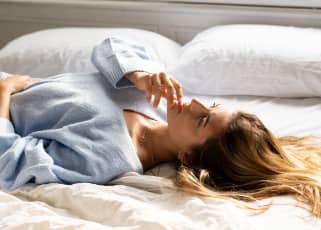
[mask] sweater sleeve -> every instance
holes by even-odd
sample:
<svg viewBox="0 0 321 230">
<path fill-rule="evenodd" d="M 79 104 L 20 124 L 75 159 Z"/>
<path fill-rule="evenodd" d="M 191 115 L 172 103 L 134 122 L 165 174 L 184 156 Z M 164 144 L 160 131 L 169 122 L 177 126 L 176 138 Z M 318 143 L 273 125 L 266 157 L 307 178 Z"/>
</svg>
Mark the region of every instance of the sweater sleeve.
<svg viewBox="0 0 321 230">
<path fill-rule="evenodd" d="M 69 125 L 68 128 L 55 130 L 43 130 L 37 133 L 23 136 L 18 134 L 10 120 L 4 118 L 0 118 L 0 189 L 11 191 L 27 183 L 43 184 L 46 183 L 60 183 L 69 184 L 86 182 L 84 183 L 106 184 L 114 178 L 130 171 L 136 171 L 143 172 L 141 164 L 136 156 L 130 157 L 120 154 L 120 149 L 112 140 L 109 147 L 105 139 L 107 130 L 111 128 L 109 123 L 104 120 L 97 120 L 95 124 L 80 121 L 78 125 L 74 124 Z M 126 148 L 127 139 L 123 139 L 122 132 L 117 132 L 112 136 L 122 144 L 122 148 Z M 94 144 L 88 137 L 97 136 Z M 95 129 L 92 127 L 100 127 Z"/>
<path fill-rule="evenodd" d="M 0 118 L 0 189 L 11 191 L 27 183 L 43 184 L 44 183 L 62 183 L 69 184 L 75 182 L 92 182 L 101 183 L 99 176 L 94 177 L 95 175 L 99 175 L 98 170 L 94 168 L 97 164 L 87 161 L 94 169 L 95 173 L 88 175 L 84 172 L 80 163 L 82 158 L 69 148 L 60 144 L 54 140 L 39 138 L 30 135 L 22 136 L 16 133 L 12 124 L 11 121 L 5 118 Z M 78 166 L 73 168 L 64 167 L 62 163 L 58 162 L 66 162 L 66 164 L 73 164 L 73 162 L 77 162 Z M 49 153 L 48 147 L 52 144 L 55 148 L 53 152 L 59 157 L 53 157 L 52 153 Z"/>
<path fill-rule="evenodd" d="M 12 190 L 22 185 L 30 182 L 41 183 L 57 182 L 60 180 L 52 173 L 44 173 L 46 166 L 50 164 L 51 159 L 42 157 L 41 152 L 39 147 L 42 145 L 43 140 L 29 136 L 25 136 L 23 137 L 15 133 L 15 131 L 11 121 L 5 118 L 0 118 L 0 189 L 8 190 Z"/>
<path fill-rule="evenodd" d="M 0 131 L 1 135 L 3 133 L 14 133 L 14 129 L 12 124 L 11 121 L 5 118 L 0 117 Z"/>
<path fill-rule="evenodd" d="M 165 67 L 163 63 L 158 59 L 156 54 L 153 52 L 152 48 L 137 42 L 129 40 L 121 39 L 117 37 L 109 37 L 94 47 L 92 54 L 92 62 L 96 67 L 107 79 L 115 88 L 120 88 L 133 87 L 134 85 L 126 78 L 124 76 L 129 73 L 137 71 L 141 71 L 150 73 L 154 73 L 158 72 L 165 71 Z"/>
<path fill-rule="evenodd" d="M 24 136 L 15 133 L 12 123 L 7 118 L 0 118 L 0 189 L 11 191 L 27 183 L 43 184 L 46 183 L 61 183 L 68 184 L 80 182 L 90 182 L 100 184 L 106 184 L 113 176 L 122 174 L 122 170 L 126 170 L 131 171 L 126 168 L 121 168 L 121 163 L 118 164 L 119 170 L 115 169 L 115 175 L 110 172 L 110 167 L 106 167 L 106 162 L 102 157 L 94 155 L 90 152 L 81 154 L 55 140 L 52 138 L 40 138 L 28 135 Z"/>
<path fill-rule="evenodd" d="M 13 188 L 18 174 L 17 175 L 16 169 L 19 168 L 19 163 L 22 159 L 22 155 L 21 153 L 29 141 L 30 137 L 23 138 L 14 132 L 14 128 L 10 120 L 1 117 L 0 120 L 0 189 L 5 189 L 9 190 Z M 25 183 L 29 181 L 24 181 Z"/>
<path fill-rule="evenodd" d="M 11 121 L 6 118 L 0 117 L 0 157 L 1 159 L 1 154 L 10 148 L 14 142 L 16 140 L 17 136 L 14 132 L 14 129 L 12 124 Z"/>
</svg>

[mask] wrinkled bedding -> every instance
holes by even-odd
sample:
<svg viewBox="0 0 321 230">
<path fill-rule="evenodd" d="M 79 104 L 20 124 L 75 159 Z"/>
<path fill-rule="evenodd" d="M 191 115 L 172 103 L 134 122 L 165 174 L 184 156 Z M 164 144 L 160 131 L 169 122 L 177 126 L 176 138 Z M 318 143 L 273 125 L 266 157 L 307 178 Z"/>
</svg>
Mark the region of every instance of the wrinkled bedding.
<svg viewBox="0 0 321 230">
<path fill-rule="evenodd" d="M 145 191 L 145 190 L 123 185 L 105 186 L 100 186 L 92 184 L 75 184 L 70 186 L 58 184 L 49 184 L 51 185 L 31 186 L 26 186 L 9 195 L 1 192 L 2 206 L 6 206 L 5 210 L 1 212 L 1 222 L 2 227 L 7 226 L 9 230 L 13 228 L 22 229 L 26 229 L 26 226 L 36 229 L 126 229 L 204 229 L 208 228 L 213 229 L 252 229 L 247 221 L 243 217 L 243 213 L 236 209 L 230 204 L 220 200 L 212 199 L 202 199 L 186 197 L 179 197 L 172 192 L 161 194 Z"/>
</svg>

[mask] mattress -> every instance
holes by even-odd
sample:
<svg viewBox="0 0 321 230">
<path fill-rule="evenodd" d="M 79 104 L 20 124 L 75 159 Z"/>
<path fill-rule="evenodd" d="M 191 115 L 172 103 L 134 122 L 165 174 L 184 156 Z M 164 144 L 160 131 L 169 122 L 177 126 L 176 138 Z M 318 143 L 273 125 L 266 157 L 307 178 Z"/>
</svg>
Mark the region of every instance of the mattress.
<svg viewBox="0 0 321 230">
<path fill-rule="evenodd" d="M 309 229 L 314 230 L 321 229 L 321 219 L 314 217 L 305 209 L 295 206 L 296 201 L 289 196 L 281 196 L 263 200 L 257 203 L 262 204 L 272 201 L 272 207 L 263 213 L 255 214 L 239 207 L 228 201 L 220 199 L 194 197 L 186 195 L 179 195 L 167 177 L 175 173 L 173 165 L 168 163 L 156 167 L 142 175 L 134 173 L 128 173 L 113 181 L 111 185 L 105 186 L 83 183 L 71 185 L 51 184 L 37 186 L 33 185 L 27 185 L 9 193 L 0 190 L 0 229 L 137 229 L 267 229 Z M 259 116 L 269 129 L 278 136 L 287 135 L 321 135 L 321 98 L 288 99 L 251 96 L 223 96 L 219 97 L 185 94 L 184 100 L 190 100 L 193 96 L 210 105 L 214 101 L 234 110 L 238 109 L 251 112 Z"/>
</svg>

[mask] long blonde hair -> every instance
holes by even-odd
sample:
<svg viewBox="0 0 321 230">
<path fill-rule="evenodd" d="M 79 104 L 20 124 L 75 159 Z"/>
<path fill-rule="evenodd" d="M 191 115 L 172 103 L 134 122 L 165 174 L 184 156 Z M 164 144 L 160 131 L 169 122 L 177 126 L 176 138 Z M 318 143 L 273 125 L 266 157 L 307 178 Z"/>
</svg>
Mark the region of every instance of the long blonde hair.
<svg viewBox="0 0 321 230">
<path fill-rule="evenodd" d="M 233 116 L 231 120 L 221 134 L 208 140 L 204 145 L 195 147 L 187 164 L 183 165 L 179 165 L 176 177 L 175 176 L 174 183 L 179 190 L 193 194 L 203 196 L 230 198 L 243 201 L 253 201 L 280 195 L 292 195 L 309 210 L 316 216 L 321 217 L 321 144 L 313 141 L 320 141 L 320 138 L 310 136 L 302 137 L 298 137 L 288 136 L 277 138 L 267 129 L 257 116 L 241 111 L 237 111 Z"/>
</svg>

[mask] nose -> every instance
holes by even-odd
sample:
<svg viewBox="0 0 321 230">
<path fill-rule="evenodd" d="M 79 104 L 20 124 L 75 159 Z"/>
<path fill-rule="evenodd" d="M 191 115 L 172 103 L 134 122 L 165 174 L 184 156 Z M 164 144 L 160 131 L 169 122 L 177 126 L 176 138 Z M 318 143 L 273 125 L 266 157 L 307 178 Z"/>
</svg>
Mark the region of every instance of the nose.
<svg viewBox="0 0 321 230">
<path fill-rule="evenodd" d="M 207 106 L 203 104 L 203 103 L 198 100 L 194 98 L 191 100 L 191 110 L 201 109 L 202 110 L 206 110 L 206 111 L 208 110 Z"/>
</svg>

